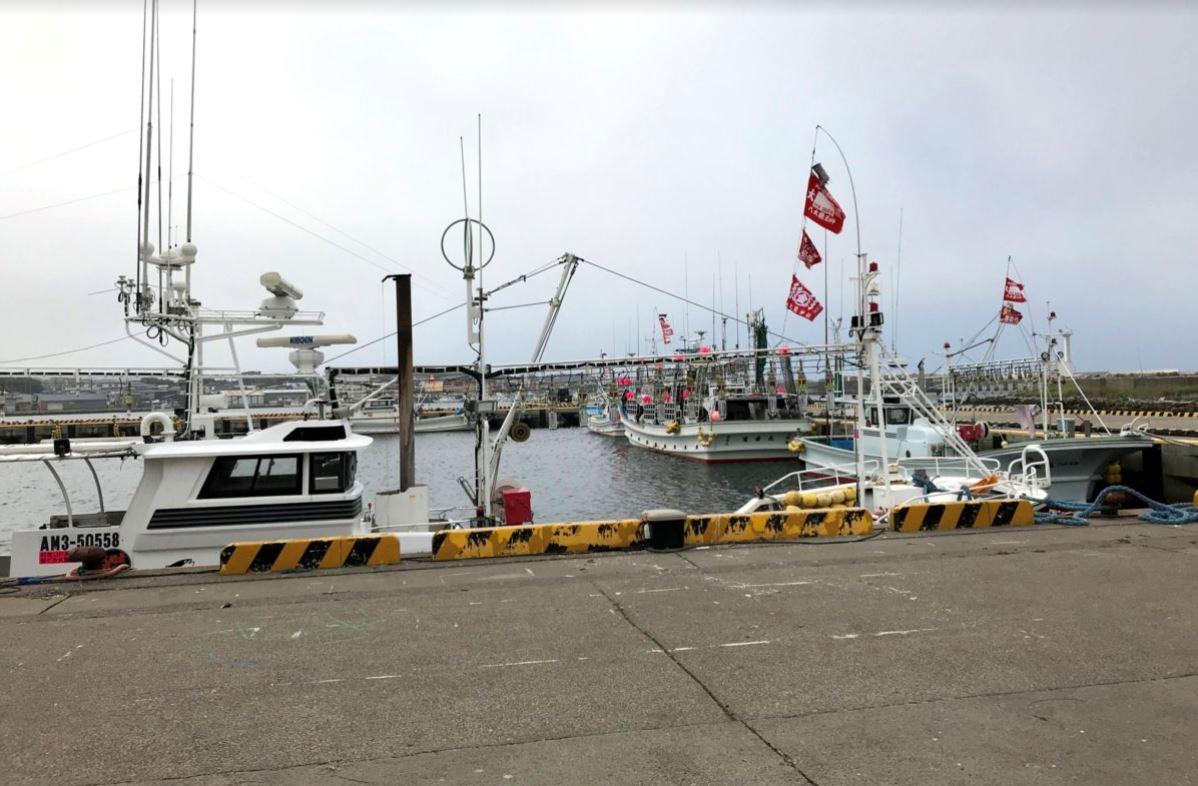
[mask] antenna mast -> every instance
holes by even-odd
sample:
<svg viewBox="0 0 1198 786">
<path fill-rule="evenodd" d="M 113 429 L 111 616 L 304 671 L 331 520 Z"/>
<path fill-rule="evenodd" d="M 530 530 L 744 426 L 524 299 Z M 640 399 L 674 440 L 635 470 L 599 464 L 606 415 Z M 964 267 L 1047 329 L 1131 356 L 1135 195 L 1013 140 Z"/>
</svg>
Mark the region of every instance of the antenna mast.
<svg viewBox="0 0 1198 786">
<path fill-rule="evenodd" d="M 171 236 L 172 226 L 173 184 L 173 117 L 174 95 L 174 77 L 170 81 L 170 104 L 169 117 L 170 123 L 168 153 L 168 185 L 167 208 L 167 242 L 168 248 L 173 245 Z"/>
<path fill-rule="evenodd" d="M 141 258 L 142 212 L 142 184 L 143 176 L 142 159 L 145 137 L 141 130 L 145 118 L 146 54 L 146 45 L 148 6 L 147 0 L 143 0 L 143 35 L 141 53 L 142 61 L 139 94 L 139 119 L 138 123 L 139 137 L 137 193 L 137 228 L 136 285 L 136 305 L 140 310 L 141 284 L 141 278 L 142 268 L 140 262 Z"/>
<path fill-rule="evenodd" d="M 141 245 L 139 251 L 141 266 L 141 278 L 143 290 L 148 290 L 149 286 L 148 271 L 149 241 L 150 180 L 149 175 L 151 167 L 153 116 L 153 103 L 154 99 L 153 86 L 156 49 L 154 31 L 157 27 L 157 14 L 158 4 L 157 0 L 151 0 L 151 11 L 149 57 L 148 102 L 146 117 L 145 171 L 146 175 L 143 208 Z M 145 305 L 142 293 L 139 292 L 140 310 L 144 309 Z"/>
<path fill-rule="evenodd" d="M 198 0 L 193 0 L 193 25 L 192 56 L 189 119 L 189 137 L 187 199 L 186 226 L 185 242 L 192 243 L 192 203 L 194 148 L 194 120 L 195 98 L 196 52 L 196 25 Z M 190 284 L 190 265 L 187 273 Z"/>
</svg>

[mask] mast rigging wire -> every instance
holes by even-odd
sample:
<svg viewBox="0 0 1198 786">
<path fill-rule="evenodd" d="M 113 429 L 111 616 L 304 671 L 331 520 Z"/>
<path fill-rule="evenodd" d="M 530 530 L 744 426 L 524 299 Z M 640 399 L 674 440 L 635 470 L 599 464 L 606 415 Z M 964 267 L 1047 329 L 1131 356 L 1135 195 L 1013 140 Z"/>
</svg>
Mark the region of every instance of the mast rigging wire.
<svg viewBox="0 0 1198 786">
<path fill-rule="evenodd" d="M 363 344 L 357 346 L 352 349 L 328 359 L 324 363 L 326 366 L 334 361 L 353 353 L 395 336 L 398 331 L 394 331 Z M 425 318 L 412 323 L 412 328 L 421 325 L 464 307 L 464 302 L 451 307 Z"/>
<path fill-rule="evenodd" d="M 203 175 L 198 175 L 198 177 L 214 187 L 312 236 L 388 274 L 393 274 L 395 271 L 382 265 L 375 261 L 288 218 L 222 185 Z M 415 284 L 431 294 L 444 298 L 445 296 L 422 284 Z"/>
<path fill-rule="evenodd" d="M 439 283 L 419 273 L 409 266 L 334 225 L 256 182 L 247 181 L 256 188 L 278 201 L 366 249 L 399 268 L 407 271 L 436 287 L 441 287 Z"/>
<path fill-rule="evenodd" d="M 39 159 L 0 173 L 0 177 L 10 175 L 33 167 L 83 150 L 126 135 L 137 129 L 128 129 L 112 135 Z"/>
<path fill-rule="evenodd" d="M 615 276 L 669 297 L 678 300 L 706 311 L 712 311 L 711 307 L 692 301 L 677 294 L 634 277 L 604 266 L 598 263 L 580 257 L 579 261 Z M 805 345 L 805 342 L 800 341 L 768 329 L 769 334 L 790 343 L 798 345 Z M 725 314 L 717 311 L 717 316 L 731 319 L 739 325 L 744 324 L 748 328 L 748 323 L 736 317 Z"/>
<path fill-rule="evenodd" d="M 136 188 L 140 191 L 140 184 L 136 186 L 128 186 L 104 192 L 76 198 L 60 202 L 28 209 L 5 215 L 0 215 L 0 221 L 60 207 L 67 206 L 81 202 L 128 191 L 131 188 Z"/>
<path fill-rule="evenodd" d="M 133 338 L 130 334 L 118 338 L 86 346 L 64 351 L 40 355 L 9 359 L 0 360 L 0 364 L 7 364 L 55 357 L 72 354 L 113 344 Z"/>
</svg>

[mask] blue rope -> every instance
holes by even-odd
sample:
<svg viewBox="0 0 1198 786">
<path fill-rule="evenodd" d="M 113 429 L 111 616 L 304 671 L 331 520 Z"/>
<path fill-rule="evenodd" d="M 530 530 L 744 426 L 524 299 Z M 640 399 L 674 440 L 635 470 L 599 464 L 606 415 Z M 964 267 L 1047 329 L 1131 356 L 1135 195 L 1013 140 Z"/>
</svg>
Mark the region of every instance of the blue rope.
<svg viewBox="0 0 1198 786">
<path fill-rule="evenodd" d="M 1154 524 L 1177 525 L 1198 523 L 1198 508 L 1188 504 L 1170 505 L 1153 500 L 1128 486 L 1117 485 L 1104 488 L 1091 503 L 1077 503 L 1060 500 L 1046 499 L 1043 503 L 1049 511 L 1035 514 L 1035 523 L 1047 523 L 1071 526 L 1089 526 L 1089 518 L 1096 510 L 1100 509 L 1105 498 L 1111 493 L 1123 493 L 1133 497 L 1146 505 L 1150 509 L 1139 516 L 1140 520 Z"/>
</svg>

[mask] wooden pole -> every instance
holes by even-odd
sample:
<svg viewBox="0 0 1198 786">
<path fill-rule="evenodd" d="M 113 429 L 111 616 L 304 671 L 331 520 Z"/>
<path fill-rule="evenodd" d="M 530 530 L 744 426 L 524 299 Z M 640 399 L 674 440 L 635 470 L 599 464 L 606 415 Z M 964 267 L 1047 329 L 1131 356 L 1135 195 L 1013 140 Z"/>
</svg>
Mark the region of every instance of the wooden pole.
<svg viewBox="0 0 1198 786">
<path fill-rule="evenodd" d="M 415 485 L 413 339 L 411 296 L 411 274 L 399 274 L 387 277 L 394 279 L 396 287 L 397 361 L 397 406 L 398 410 L 400 491 L 404 492 Z"/>
</svg>

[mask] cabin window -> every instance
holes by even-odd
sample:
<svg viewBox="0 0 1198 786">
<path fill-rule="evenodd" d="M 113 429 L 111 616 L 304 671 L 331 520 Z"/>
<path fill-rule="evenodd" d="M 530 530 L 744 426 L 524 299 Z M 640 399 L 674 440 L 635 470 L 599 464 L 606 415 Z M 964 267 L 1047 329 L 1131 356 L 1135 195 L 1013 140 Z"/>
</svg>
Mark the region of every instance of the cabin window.
<svg viewBox="0 0 1198 786">
<path fill-rule="evenodd" d="M 356 452 L 338 452 L 336 453 L 315 453 L 311 455 L 310 480 L 310 492 L 314 494 L 346 492 L 354 483 L 356 467 Z"/>
<path fill-rule="evenodd" d="M 910 423 L 910 410 L 904 407 L 886 407 L 887 421 L 888 425 L 905 425 Z"/>
<path fill-rule="evenodd" d="M 254 496 L 298 495 L 302 493 L 300 455 L 217 457 L 199 494 L 199 498 L 220 498 Z"/>
</svg>

